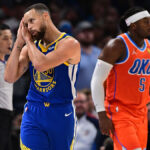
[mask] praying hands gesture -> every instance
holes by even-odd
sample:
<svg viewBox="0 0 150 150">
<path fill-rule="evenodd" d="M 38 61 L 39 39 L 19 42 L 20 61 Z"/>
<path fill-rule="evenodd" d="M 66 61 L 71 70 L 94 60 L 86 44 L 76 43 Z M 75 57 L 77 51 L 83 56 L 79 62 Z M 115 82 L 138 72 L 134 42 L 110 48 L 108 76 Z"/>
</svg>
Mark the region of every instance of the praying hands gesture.
<svg viewBox="0 0 150 150">
<path fill-rule="evenodd" d="M 27 42 L 33 41 L 31 34 L 28 29 L 23 20 L 21 30 L 22 36 L 26 43 L 29 43 Z"/>
</svg>

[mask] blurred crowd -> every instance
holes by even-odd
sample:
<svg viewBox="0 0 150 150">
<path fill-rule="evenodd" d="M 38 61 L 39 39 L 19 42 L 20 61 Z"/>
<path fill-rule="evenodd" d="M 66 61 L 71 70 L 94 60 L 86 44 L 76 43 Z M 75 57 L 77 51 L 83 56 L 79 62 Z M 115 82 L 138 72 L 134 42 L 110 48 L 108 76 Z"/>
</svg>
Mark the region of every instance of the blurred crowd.
<svg viewBox="0 0 150 150">
<path fill-rule="evenodd" d="M 74 102 L 76 109 L 76 113 L 78 122 L 76 139 L 75 146 L 75 150 L 109 150 L 113 149 L 113 143 L 111 139 L 101 134 L 99 128 L 97 117 L 91 95 L 90 88 L 90 83 L 97 59 L 103 48 L 108 41 L 113 38 L 120 34 L 119 23 L 120 16 L 129 8 L 135 6 L 140 6 L 150 10 L 150 1 L 148 0 L 106 0 L 49 0 L 51 1 L 45 0 L 0 0 L 0 23 L 4 23 L 10 26 L 13 33 L 13 37 L 15 40 L 17 31 L 20 21 L 23 16 L 24 11 L 26 7 L 32 4 L 40 2 L 40 3 L 44 3 L 49 7 L 51 15 L 52 20 L 56 26 L 61 30 L 59 31 L 65 32 L 79 40 L 82 49 L 81 54 L 81 60 L 79 76 L 77 84 L 77 91 L 78 89 L 77 97 Z M 30 81 L 29 72 L 26 72 L 23 77 L 18 80 L 14 85 L 13 101 L 14 111 L 14 116 L 12 130 L 12 150 L 19 150 L 19 142 L 20 126 L 23 108 L 26 101 L 26 96 Z M 149 125 L 150 123 L 150 113 L 149 113 Z M 150 103 L 148 106 L 150 112 Z M 149 145 L 149 149 L 150 149 L 150 142 Z"/>
</svg>

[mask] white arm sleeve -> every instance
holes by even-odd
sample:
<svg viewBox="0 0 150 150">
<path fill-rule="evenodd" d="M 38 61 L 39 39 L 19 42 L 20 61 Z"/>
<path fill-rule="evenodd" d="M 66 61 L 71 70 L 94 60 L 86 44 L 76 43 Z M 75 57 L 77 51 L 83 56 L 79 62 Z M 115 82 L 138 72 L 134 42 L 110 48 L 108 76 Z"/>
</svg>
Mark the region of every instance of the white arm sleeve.
<svg viewBox="0 0 150 150">
<path fill-rule="evenodd" d="M 94 72 L 92 77 L 91 84 L 91 88 L 92 96 L 94 103 L 97 112 L 105 111 L 104 102 L 104 88 L 103 84 L 104 82 L 107 78 L 111 69 L 113 68 L 113 65 L 103 61 L 99 59 L 98 59 Z"/>
</svg>

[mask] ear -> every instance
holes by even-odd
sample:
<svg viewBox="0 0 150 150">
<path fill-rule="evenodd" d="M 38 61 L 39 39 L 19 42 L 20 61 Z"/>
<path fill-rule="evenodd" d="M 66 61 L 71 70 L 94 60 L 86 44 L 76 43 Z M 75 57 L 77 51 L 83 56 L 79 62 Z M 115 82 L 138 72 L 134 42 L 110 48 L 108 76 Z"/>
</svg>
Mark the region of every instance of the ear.
<svg viewBox="0 0 150 150">
<path fill-rule="evenodd" d="M 136 24 L 134 23 L 133 22 L 130 26 L 131 29 L 134 30 L 136 29 Z"/>
<path fill-rule="evenodd" d="M 43 16 L 45 19 L 49 18 L 49 13 L 47 12 L 43 12 Z"/>
</svg>

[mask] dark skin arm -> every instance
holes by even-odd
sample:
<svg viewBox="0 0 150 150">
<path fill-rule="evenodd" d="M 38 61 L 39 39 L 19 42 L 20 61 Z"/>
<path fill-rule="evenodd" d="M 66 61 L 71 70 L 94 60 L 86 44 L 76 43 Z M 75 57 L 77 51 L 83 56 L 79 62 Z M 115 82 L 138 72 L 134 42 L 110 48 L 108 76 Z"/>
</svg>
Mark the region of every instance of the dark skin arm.
<svg viewBox="0 0 150 150">
<path fill-rule="evenodd" d="M 104 48 L 99 57 L 99 59 L 100 59 L 108 63 L 113 65 L 118 61 L 119 61 L 123 60 L 126 56 L 126 48 L 124 43 L 122 39 L 118 38 L 115 39 L 111 40 L 110 40 L 106 46 Z M 106 112 L 107 111 L 101 111 L 103 112 L 98 112 L 99 119 L 99 123 L 102 134 L 109 135 L 110 131 L 111 131 L 112 135 L 114 131 L 114 128 L 111 120 L 107 117 Z"/>
</svg>

